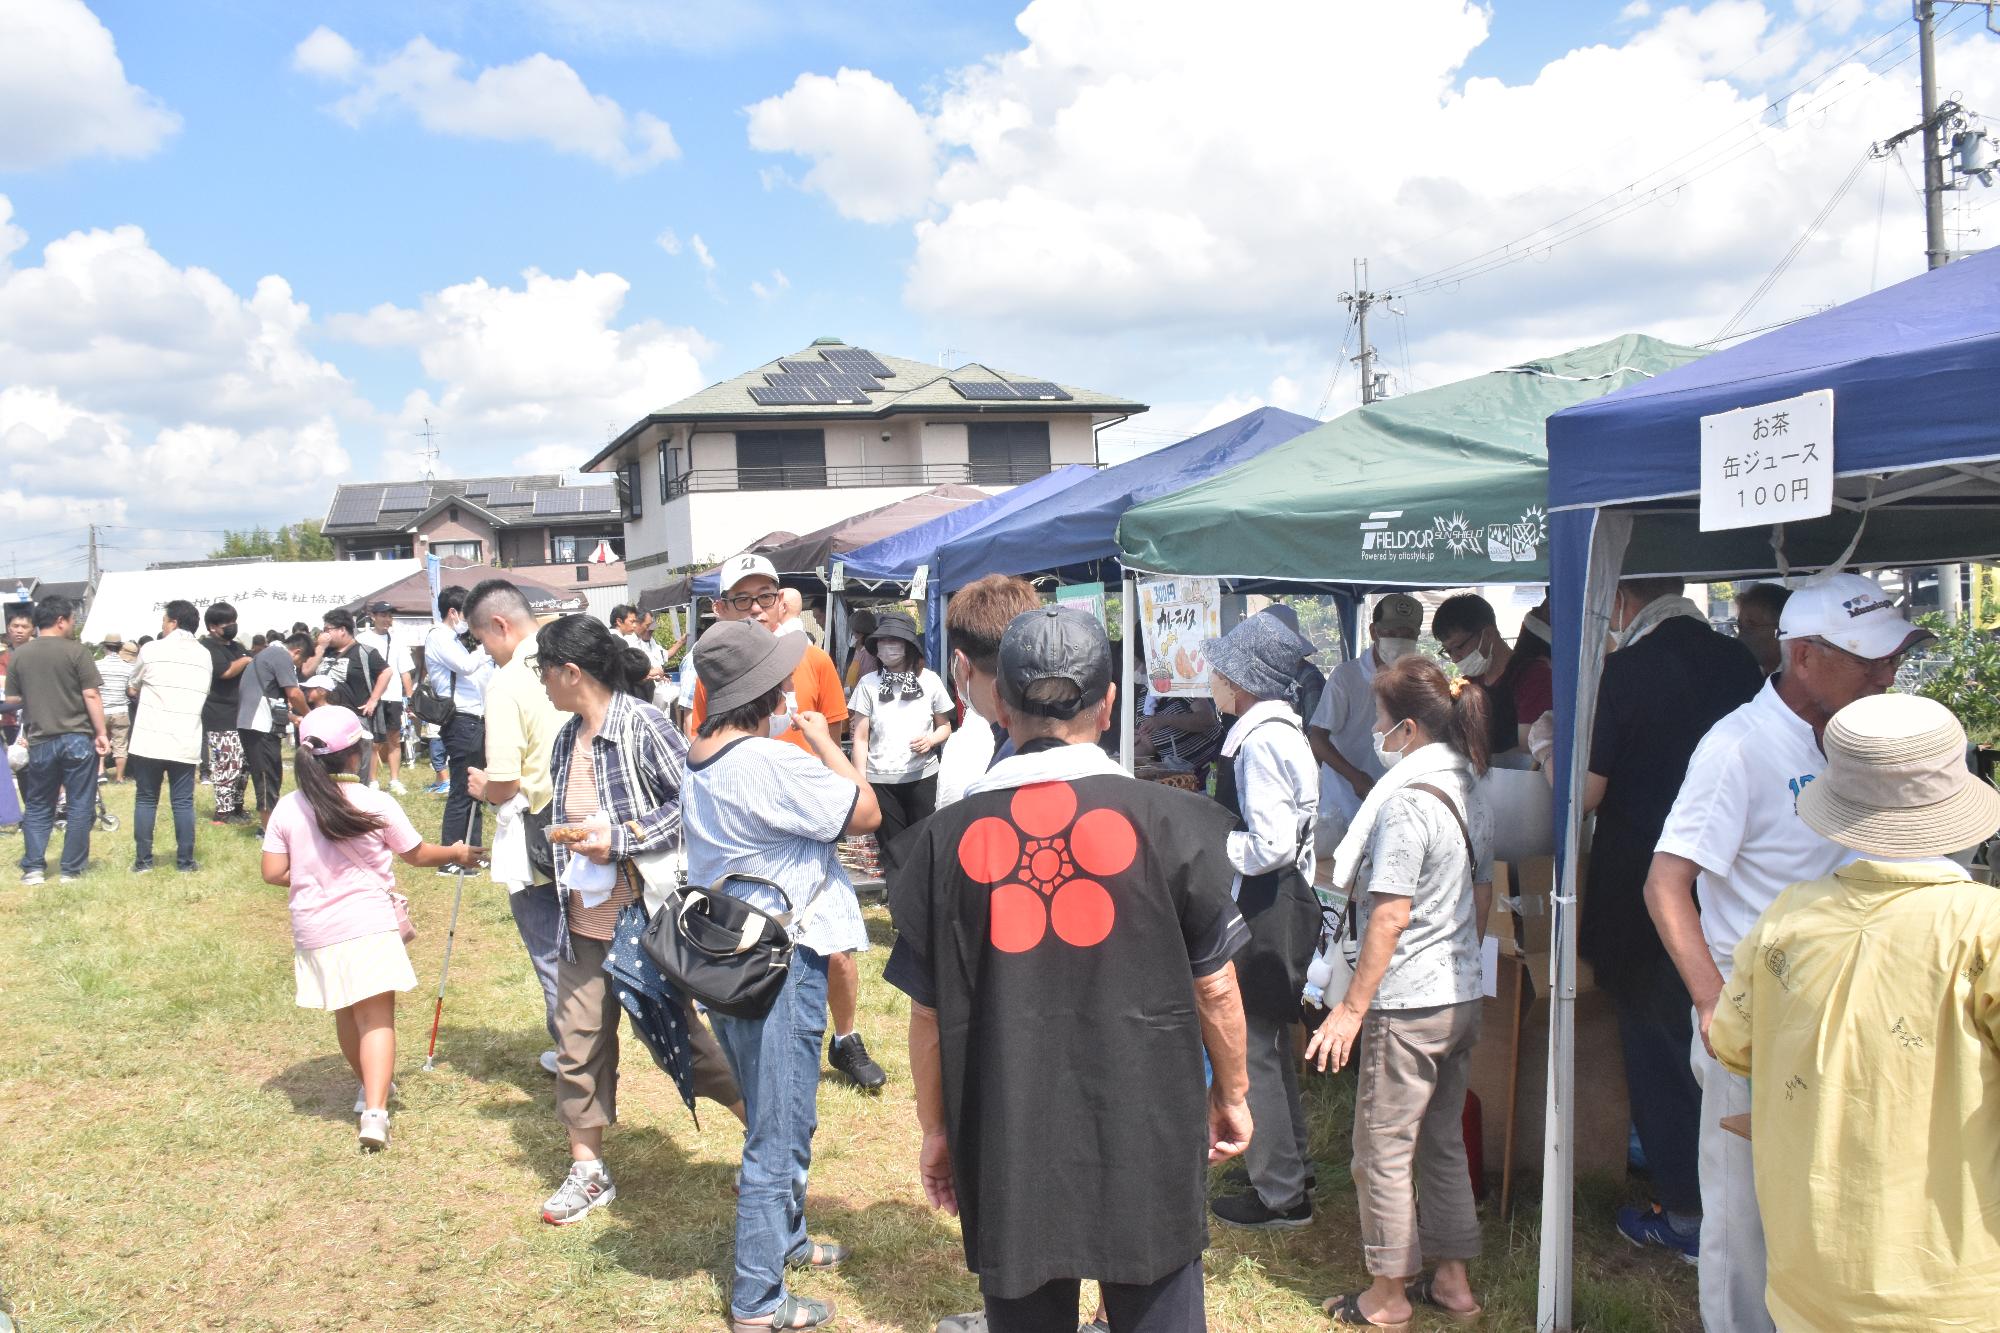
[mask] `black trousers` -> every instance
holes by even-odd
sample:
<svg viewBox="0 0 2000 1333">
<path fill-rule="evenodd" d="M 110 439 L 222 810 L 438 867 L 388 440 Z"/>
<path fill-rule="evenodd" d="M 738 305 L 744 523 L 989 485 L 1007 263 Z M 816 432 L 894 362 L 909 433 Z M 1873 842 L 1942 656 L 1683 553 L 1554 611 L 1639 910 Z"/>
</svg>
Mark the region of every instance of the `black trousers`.
<svg viewBox="0 0 2000 1333">
<path fill-rule="evenodd" d="M 1632 1116 L 1649 1169 L 1656 1201 L 1670 1212 L 1698 1216 L 1702 1211 L 1699 1175 L 1700 1088 L 1686 1056 L 1693 1039 L 1691 1000 L 1678 971 L 1663 955 L 1620 981 L 1612 996 L 1616 1006 Z"/>
<path fill-rule="evenodd" d="M 1116 1333 L 1206 1333 L 1202 1261 L 1198 1259 L 1154 1282 L 1142 1285 L 1101 1284 L 1110 1327 Z M 986 1295 L 984 1305 L 989 1333 L 1073 1333 L 1079 1322 L 1079 1279 L 1052 1281 L 1025 1297 L 1004 1299 Z"/>
<path fill-rule="evenodd" d="M 876 834 L 883 870 L 892 872 L 897 866 L 891 847 L 896 838 L 906 829 L 920 823 L 936 810 L 936 775 L 898 784 L 871 782 L 881 810 L 881 823 Z"/>
<path fill-rule="evenodd" d="M 485 766 L 485 734 L 483 716 L 459 711 L 441 729 L 449 764 L 449 789 L 443 814 L 441 843 L 448 846 L 462 840 L 479 846 L 483 826 L 479 805 L 469 793 L 469 769 Z"/>
<path fill-rule="evenodd" d="M 264 812 L 274 809 L 282 792 L 283 776 L 283 750 L 281 736 L 277 731 L 264 732 L 240 728 L 239 733 L 244 753 L 245 774 L 254 789 L 257 809 Z"/>
</svg>

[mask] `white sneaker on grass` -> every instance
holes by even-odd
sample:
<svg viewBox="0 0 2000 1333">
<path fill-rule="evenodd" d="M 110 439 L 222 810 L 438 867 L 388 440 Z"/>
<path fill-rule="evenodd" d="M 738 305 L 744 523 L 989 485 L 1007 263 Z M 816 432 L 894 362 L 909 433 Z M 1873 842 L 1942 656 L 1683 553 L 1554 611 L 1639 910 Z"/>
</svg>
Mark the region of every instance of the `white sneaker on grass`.
<svg viewBox="0 0 2000 1333">
<path fill-rule="evenodd" d="M 385 1110 L 363 1110 L 358 1116 L 358 1134 L 359 1146 L 363 1152 L 375 1152 L 387 1149 L 389 1138 L 389 1113 Z"/>
<path fill-rule="evenodd" d="M 408 788 L 398 780 L 392 779 L 388 786 L 388 790 L 393 794 L 399 796 L 408 795 Z"/>
<path fill-rule="evenodd" d="M 565 1225 L 580 1220 L 590 1211 L 614 1200 L 615 1188 L 608 1170 L 600 1159 L 586 1162 L 573 1162 L 564 1183 L 542 1206 L 542 1220 L 553 1225 Z"/>
<path fill-rule="evenodd" d="M 558 1071 L 558 1052 L 552 1049 L 543 1052 L 539 1057 L 538 1062 L 542 1070 L 551 1075 L 555 1075 Z"/>
<path fill-rule="evenodd" d="M 357 1091 L 353 1111 L 358 1115 L 367 1110 L 365 1091 L 361 1085 L 357 1085 Z M 392 1081 L 389 1088 L 389 1098 L 397 1097 L 399 1091 L 398 1086 Z"/>
</svg>

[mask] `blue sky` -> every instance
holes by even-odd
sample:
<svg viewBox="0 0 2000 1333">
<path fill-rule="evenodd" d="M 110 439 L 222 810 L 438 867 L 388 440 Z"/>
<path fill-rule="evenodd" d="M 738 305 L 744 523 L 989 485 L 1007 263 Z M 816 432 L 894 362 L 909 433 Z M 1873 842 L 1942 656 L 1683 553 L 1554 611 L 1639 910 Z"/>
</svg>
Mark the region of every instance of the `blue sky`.
<svg viewBox="0 0 2000 1333">
<path fill-rule="evenodd" d="M 214 528 L 319 515 L 335 482 L 409 473 L 420 417 L 433 417 L 449 470 L 466 473 L 579 460 L 640 411 L 830 333 L 908 357 L 972 359 L 1139 397 L 1156 408 L 1108 441 L 1116 454 L 1152 447 L 1265 402 L 1329 416 L 1353 401 L 1353 371 L 1332 382 L 1348 323 L 1338 299 L 1353 255 L 1371 256 L 1375 285 L 1414 291 L 1375 331 L 1399 392 L 1631 330 L 1701 342 L 1719 330 L 1840 183 L 1865 145 L 1916 118 L 1905 6 L 1885 0 L 1715 0 L 1699 6 L 1414 0 L 1394 8 L 1307 0 L 1040 0 L 1035 4 L 539 0 L 404 5 L 11 0 L 0 38 L 0 556 L 62 573 L 81 523 L 107 524 L 112 566 L 201 552 Z M 1783 318 L 1915 272 L 1922 238 L 1906 176 L 1872 164 L 1744 327 Z M 1945 39 L 1945 87 L 2000 115 L 1999 47 L 1970 23 Z M 1532 258 L 1450 285 L 1415 280 L 1510 240 Z M 1574 235 L 1544 225 L 1577 211 L 1604 224 Z"/>
</svg>

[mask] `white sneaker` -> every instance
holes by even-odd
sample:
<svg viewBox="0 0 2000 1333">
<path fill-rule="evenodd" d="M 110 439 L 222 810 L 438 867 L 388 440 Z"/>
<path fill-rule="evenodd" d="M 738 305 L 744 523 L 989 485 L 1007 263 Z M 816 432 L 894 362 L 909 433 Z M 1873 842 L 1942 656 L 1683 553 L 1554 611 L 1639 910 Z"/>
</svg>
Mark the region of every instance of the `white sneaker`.
<svg viewBox="0 0 2000 1333">
<path fill-rule="evenodd" d="M 376 791 L 382 790 L 379 780 L 371 780 L 366 784 L 368 789 Z"/>
<path fill-rule="evenodd" d="M 393 794 L 399 796 L 408 795 L 407 788 L 399 780 L 391 779 L 388 790 Z"/>
<path fill-rule="evenodd" d="M 358 1116 L 358 1139 L 361 1150 L 365 1152 L 375 1152 L 387 1149 L 389 1137 L 389 1113 L 385 1110 L 364 1110 Z"/>
<path fill-rule="evenodd" d="M 361 1086 L 357 1084 L 357 1091 L 353 1111 L 358 1115 L 364 1112 L 368 1109 L 366 1104 L 365 1093 Z M 397 1097 L 399 1089 L 392 1080 L 389 1090 L 390 1098 Z"/>
<path fill-rule="evenodd" d="M 543 1071 L 554 1076 L 558 1071 L 558 1056 L 556 1050 L 552 1049 L 542 1052 L 539 1058 L 539 1064 Z"/>
<path fill-rule="evenodd" d="M 542 1220 L 553 1225 L 566 1225 L 581 1219 L 589 1212 L 615 1199 L 615 1187 L 607 1170 L 601 1161 L 574 1162 L 562 1186 L 542 1206 Z"/>
</svg>

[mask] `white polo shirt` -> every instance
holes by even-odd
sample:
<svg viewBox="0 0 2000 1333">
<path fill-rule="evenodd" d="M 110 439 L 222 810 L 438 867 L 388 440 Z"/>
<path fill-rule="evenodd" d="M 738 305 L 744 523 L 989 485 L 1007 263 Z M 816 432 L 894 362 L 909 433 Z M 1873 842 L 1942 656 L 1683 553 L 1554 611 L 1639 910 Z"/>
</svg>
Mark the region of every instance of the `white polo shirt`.
<svg viewBox="0 0 2000 1333">
<path fill-rule="evenodd" d="M 1717 722 L 1698 745 L 1655 850 L 1681 856 L 1699 865 L 1697 892 L 1704 938 L 1725 981 L 1730 976 L 1735 947 L 1784 888 L 1832 874 L 1851 854 L 1809 828 L 1797 815 L 1798 792 L 1817 778 L 1825 759 L 1810 725 L 1780 699 L 1773 676 L 1756 696 Z"/>
<path fill-rule="evenodd" d="M 1378 668 L 1372 645 L 1357 657 L 1339 663 L 1332 672 L 1309 725 L 1326 731 L 1336 752 L 1366 775 L 1379 780 L 1386 771 L 1374 752 L 1373 735 L 1375 716 L 1372 682 Z M 1336 814 L 1339 828 L 1344 831 L 1363 803 L 1349 782 L 1330 767 L 1320 765 L 1320 796 L 1322 817 Z"/>
</svg>

